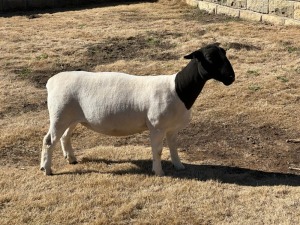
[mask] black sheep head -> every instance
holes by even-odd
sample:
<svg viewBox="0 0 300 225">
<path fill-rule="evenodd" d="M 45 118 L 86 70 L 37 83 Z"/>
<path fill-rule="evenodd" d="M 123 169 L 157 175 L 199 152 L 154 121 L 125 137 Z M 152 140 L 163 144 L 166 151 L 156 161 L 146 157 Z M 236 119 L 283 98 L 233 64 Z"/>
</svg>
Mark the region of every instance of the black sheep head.
<svg viewBox="0 0 300 225">
<path fill-rule="evenodd" d="M 196 59 L 198 63 L 198 72 L 204 79 L 208 80 L 212 78 L 221 82 L 226 85 L 229 85 L 233 83 L 235 79 L 235 74 L 233 68 L 231 64 L 226 56 L 226 51 L 222 48 L 215 44 L 210 44 L 184 57 L 186 59 Z"/>
</svg>

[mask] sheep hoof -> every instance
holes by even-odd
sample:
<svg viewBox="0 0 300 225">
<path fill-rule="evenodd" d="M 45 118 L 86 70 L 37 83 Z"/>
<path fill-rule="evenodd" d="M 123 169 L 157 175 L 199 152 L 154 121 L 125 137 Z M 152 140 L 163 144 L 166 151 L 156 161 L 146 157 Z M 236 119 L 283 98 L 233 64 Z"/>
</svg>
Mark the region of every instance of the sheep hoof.
<svg viewBox="0 0 300 225">
<path fill-rule="evenodd" d="M 49 171 L 44 171 L 44 173 L 46 176 L 50 176 L 53 175 L 53 174 L 51 170 Z"/>
<path fill-rule="evenodd" d="M 182 164 L 177 164 L 179 165 L 174 165 L 175 169 L 178 170 L 184 170 L 185 168 L 186 167 Z"/>
<path fill-rule="evenodd" d="M 157 172 L 153 171 L 155 174 L 155 176 L 162 177 L 165 175 L 163 171 L 161 171 Z"/>
<path fill-rule="evenodd" d="M 50 170 L 47 170 L 43 167 L 41 167 L 40 170 L 44 172 L 45 175 L 53 175 L 51 168 Z"/>
<path fill-rule="evenodd" d="M 76 161 L 74 161 L 68 163 L 74 165 L 78 164 L 78 161 L 74 160 Z"/>
</svg>

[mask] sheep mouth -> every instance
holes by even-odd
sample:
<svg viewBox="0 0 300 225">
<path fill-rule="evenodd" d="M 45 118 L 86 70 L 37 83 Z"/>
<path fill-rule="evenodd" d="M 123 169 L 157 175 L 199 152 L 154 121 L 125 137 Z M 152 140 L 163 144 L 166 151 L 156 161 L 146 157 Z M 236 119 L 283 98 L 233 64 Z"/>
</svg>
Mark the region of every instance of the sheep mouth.
<svg viewBox="0 0 300 225">
<path fill-rule="evenodd" d="M 235 80 L 235 78 L 233 78 L 229 80 L 224 80 L 222 83 L 226 86 L 228 86 L 232 84 Z"/>
</svg>

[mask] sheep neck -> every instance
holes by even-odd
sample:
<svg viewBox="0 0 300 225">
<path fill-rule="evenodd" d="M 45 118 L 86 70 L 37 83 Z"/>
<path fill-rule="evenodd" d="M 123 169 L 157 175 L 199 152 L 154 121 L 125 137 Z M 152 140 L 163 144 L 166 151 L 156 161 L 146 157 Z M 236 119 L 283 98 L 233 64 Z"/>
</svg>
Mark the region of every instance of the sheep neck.
<svg viewBox="0 0 300 225">
<path fill-rule="evenodd" d="M 206 71 L 199 62 L 198 63 L 196 59 L 194 59 L 190 61 L 188 65 L 179 72 L 177 74 L 175 80 L 175 86 L 177 94 L 188 110 L 190 109 L 203 88 L 205 84 L 208 79 L 205 77 L 208 77 Z"/>
</svg>

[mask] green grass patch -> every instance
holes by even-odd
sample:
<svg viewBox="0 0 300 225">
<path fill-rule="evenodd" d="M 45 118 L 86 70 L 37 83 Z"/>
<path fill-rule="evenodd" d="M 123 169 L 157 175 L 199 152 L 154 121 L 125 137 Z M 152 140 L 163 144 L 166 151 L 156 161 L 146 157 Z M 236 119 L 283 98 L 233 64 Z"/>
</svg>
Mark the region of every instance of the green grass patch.
<svg viewBox="0 0 300 225">
<path fill-rule="evenodd" d="M 277 76 L 276 79 L 284 83 L 290 82 L 289 81 L 289 79 L 285 76 Z"/>
<path fill-rule="evenodd" d="M 40 55 L 35 58 L 40 61 L 41 60 L 49 59 L 47 58 L 49 57 L 48 54 L 44 53 Z"/>
<path fill-rule="evenodd" d="M 300 52 L 300 48 L 293 45 L 293 43 L 289 41 L 283 41 L 281 42 L 287 52 L 288 51 L 290 53 Z"/>
<path fill-rule="evenodd" d="M 263 88 L 261 87 L 257 84 L 252 84 L 248 86 L 248 89 L 253 92 L 256 92 L 261 90 Z"/>
<path fill-rule="evenodd" d="M 29 77 L 32 73 L 32 70 L 30 68 L 26 67 L 25 67 L 21 69 L 16 72 L 16 73 L 20 78 L 25 79 Z"/>
<path fill-rule="evenodd" d="M 148 39 L 146 40 L 148 45 L 152 46 L 156 46 L 160 44 L 161 41 L 157 38 L 153 37 L 148 37 L 150 38 L 146 38 Z"/>
<path fill-rule="evenodd" d="M 260 75 L 260 73 L 258 71 L 254 70 L 248 70 L 247 73 L 248 76 L 252 76 L 256 77 Z"/>
</svg>

